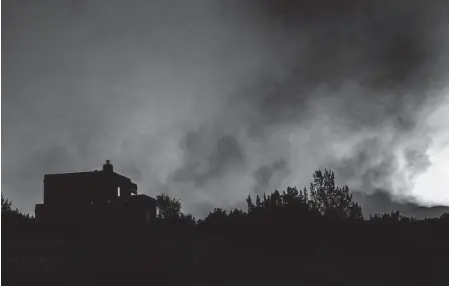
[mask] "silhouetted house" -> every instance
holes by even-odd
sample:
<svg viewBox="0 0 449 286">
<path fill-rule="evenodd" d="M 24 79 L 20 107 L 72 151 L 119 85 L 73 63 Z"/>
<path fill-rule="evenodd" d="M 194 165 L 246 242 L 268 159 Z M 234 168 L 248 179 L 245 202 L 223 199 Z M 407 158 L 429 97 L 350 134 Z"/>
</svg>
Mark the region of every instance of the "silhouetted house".
<svg viewBox="0 0 449 286">
<path fill-rule="evenodd" d="M 115 225 L 121 223 L 127 224 L 134 223 L 148 223 L 156 217 L 156 203 L 155 199 L 145 195 L 137 195 L 137 185 L 128 178 L 114 172 L 113 168 L 108 159 L 103 166 L 102 171 L 56 174 L 46 174 L 44 177 L 44 204 L 36 204 L 35 213 L 37 221 L 53 223 L 70 223 L 79 224 L 98 223 L 105 224 L 110 223 Z"/>
</svg>

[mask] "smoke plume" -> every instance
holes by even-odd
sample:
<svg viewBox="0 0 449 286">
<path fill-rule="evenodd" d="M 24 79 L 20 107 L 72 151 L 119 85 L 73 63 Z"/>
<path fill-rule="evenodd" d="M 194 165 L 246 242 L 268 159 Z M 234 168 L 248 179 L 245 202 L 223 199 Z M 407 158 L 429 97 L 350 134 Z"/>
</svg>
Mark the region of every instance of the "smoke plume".
<svg viewBox="0 0 449 286">
<path fill-rule="evenodd" d="M 151 195 L 164 192 L 181 199 L 185 210 L 201 216 L 213 206 L 230 207 L 240 205 L 249 193 L 263 193 L 293 185 L 300 187 L 307 185 L 315 168 L 333 168 L 339 184 L 348 184 L 351 189 L 368 193 L 382 189 L 394 196 L 411 197 L 415 178 L 433 166 L 428 151 L 434 144 L 434 134 L 442 131 L 447 125 L 432 129 L 426 122 L 438 106 L 447 99 L 449 24 L 444 12 L 449 10 L 448 1 L 306 1 L 280 0 L 242 1 L 199 1 L 66 1 L 4 1 L 3 6 L 3 134 L 2 189 L 21 208 L 29 212 L 41 198 L 41 181 L 45 173 L 91 170 L 100 167 L 105 159 L 111 159 L 116 171 L 129 176 L 139 184 L 139 191 Z"/>
</svg>

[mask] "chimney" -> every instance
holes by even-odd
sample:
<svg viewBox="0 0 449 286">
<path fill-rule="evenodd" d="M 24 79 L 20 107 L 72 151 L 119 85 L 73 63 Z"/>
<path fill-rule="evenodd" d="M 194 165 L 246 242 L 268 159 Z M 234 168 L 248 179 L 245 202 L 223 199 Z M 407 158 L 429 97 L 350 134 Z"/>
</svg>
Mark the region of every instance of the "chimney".
<svg viewBox="0 0 449 286">
<path fill-rule="evenodd" d="M 106 160 L 106 164 L 103 165 L 103 172 L 108 172 L 112 173 L 113 171 L 113 166 L 114 165 L 110 164 L 110 160 Z"/>
</svg>

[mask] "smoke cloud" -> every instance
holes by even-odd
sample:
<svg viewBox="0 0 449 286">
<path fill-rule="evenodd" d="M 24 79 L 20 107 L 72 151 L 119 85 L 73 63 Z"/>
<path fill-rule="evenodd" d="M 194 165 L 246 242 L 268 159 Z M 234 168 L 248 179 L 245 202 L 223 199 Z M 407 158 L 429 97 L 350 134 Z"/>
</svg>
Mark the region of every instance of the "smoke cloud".
<svg viewBox="0 0 449 286">
<path fill-rule="evenodd" d="M 139 186 L 139 192 L 153 195 L 164 192 L 181 199 L 185 211 L 201 216 L 213 207 L 239 207 L 249 193 L 263 193 L 293 185 L 300 187 L 308 184 L 315 168 L 333 168 L 339 183 L 369 194 L 381 188 L 396 198 L 413 196 L 415 178 L 433 166 L 429 151 L 435 144 L 435 135 L 447 131 L 447 124 L 429 126 L 428 121 L 438 106 L 448 99 L 447 86 L 449 55 L 448 1 L 297 1 L 289 0 L 233 1 L 199 1 L 73 1 L 3 1 L 3 44 L 2 190 L 21 209 L 30 213 L 43 196 L 41 181 L 45 173 L 93 170 L 100 167 L 105 159 L 111 159 L 116 171 L 132 178 Z"/>
</svg>

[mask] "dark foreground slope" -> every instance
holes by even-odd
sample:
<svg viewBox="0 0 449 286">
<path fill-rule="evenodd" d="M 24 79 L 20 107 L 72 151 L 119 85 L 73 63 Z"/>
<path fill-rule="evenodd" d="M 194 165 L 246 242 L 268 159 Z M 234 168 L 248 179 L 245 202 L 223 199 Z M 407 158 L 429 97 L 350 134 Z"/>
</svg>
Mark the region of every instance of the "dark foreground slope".
<svg viewBox="0 0 449 286">
<path fill-rule="evenodd" d="M 334 227 L 323 223 L 312 226 L 299 225 L 295 228 L 278 226 L 261 227 L 248 224 L 239 226 L 220 224 L 211 226 L 206 224 L 189 227 L 167 227 L 132 233 L 114 238 L 105 233 L 90 237 L 86 236 L 74 238 L 62 237 L 6 238 L 2 242 L 2 285 L 152 285 L 266 285 L 277 285 L 288 282 L 305 285 L 449 285 L 449 248 L 448 222 L 441 220 L 430 220 L 407 225 L 362 223 L 356 225 L 333 222 Z"/>
<path fill-rule="evenodd" d="M 287 283 L 302 285 L 449 285 L 449 220 L 447 214 L 438 219 L 415 220 L 395 212 L 374 215 L 365 221 L 361 208 L 353 199 L 347 186 L 335 187 L 333 172 L 315 172 L 313 181 L 308 189 L 299 190 L 290 187 L 281 193 L 276 190 L 272 194 L 247 198 L 248 211 L 234 210 L 230 212 L 217 208 L 203 220 L 198 221 L 191 216 L 182 214 L 180 201 L 165 195 L 156 196 L 159 213 L 158 218 L 149 225 L 92 223 L 92 225 L 45 225 L 39 224 L 33 219 L 11 210 L 10 205 L 2 200 L 2 285 L 281 285 Z"/>
</svg>

